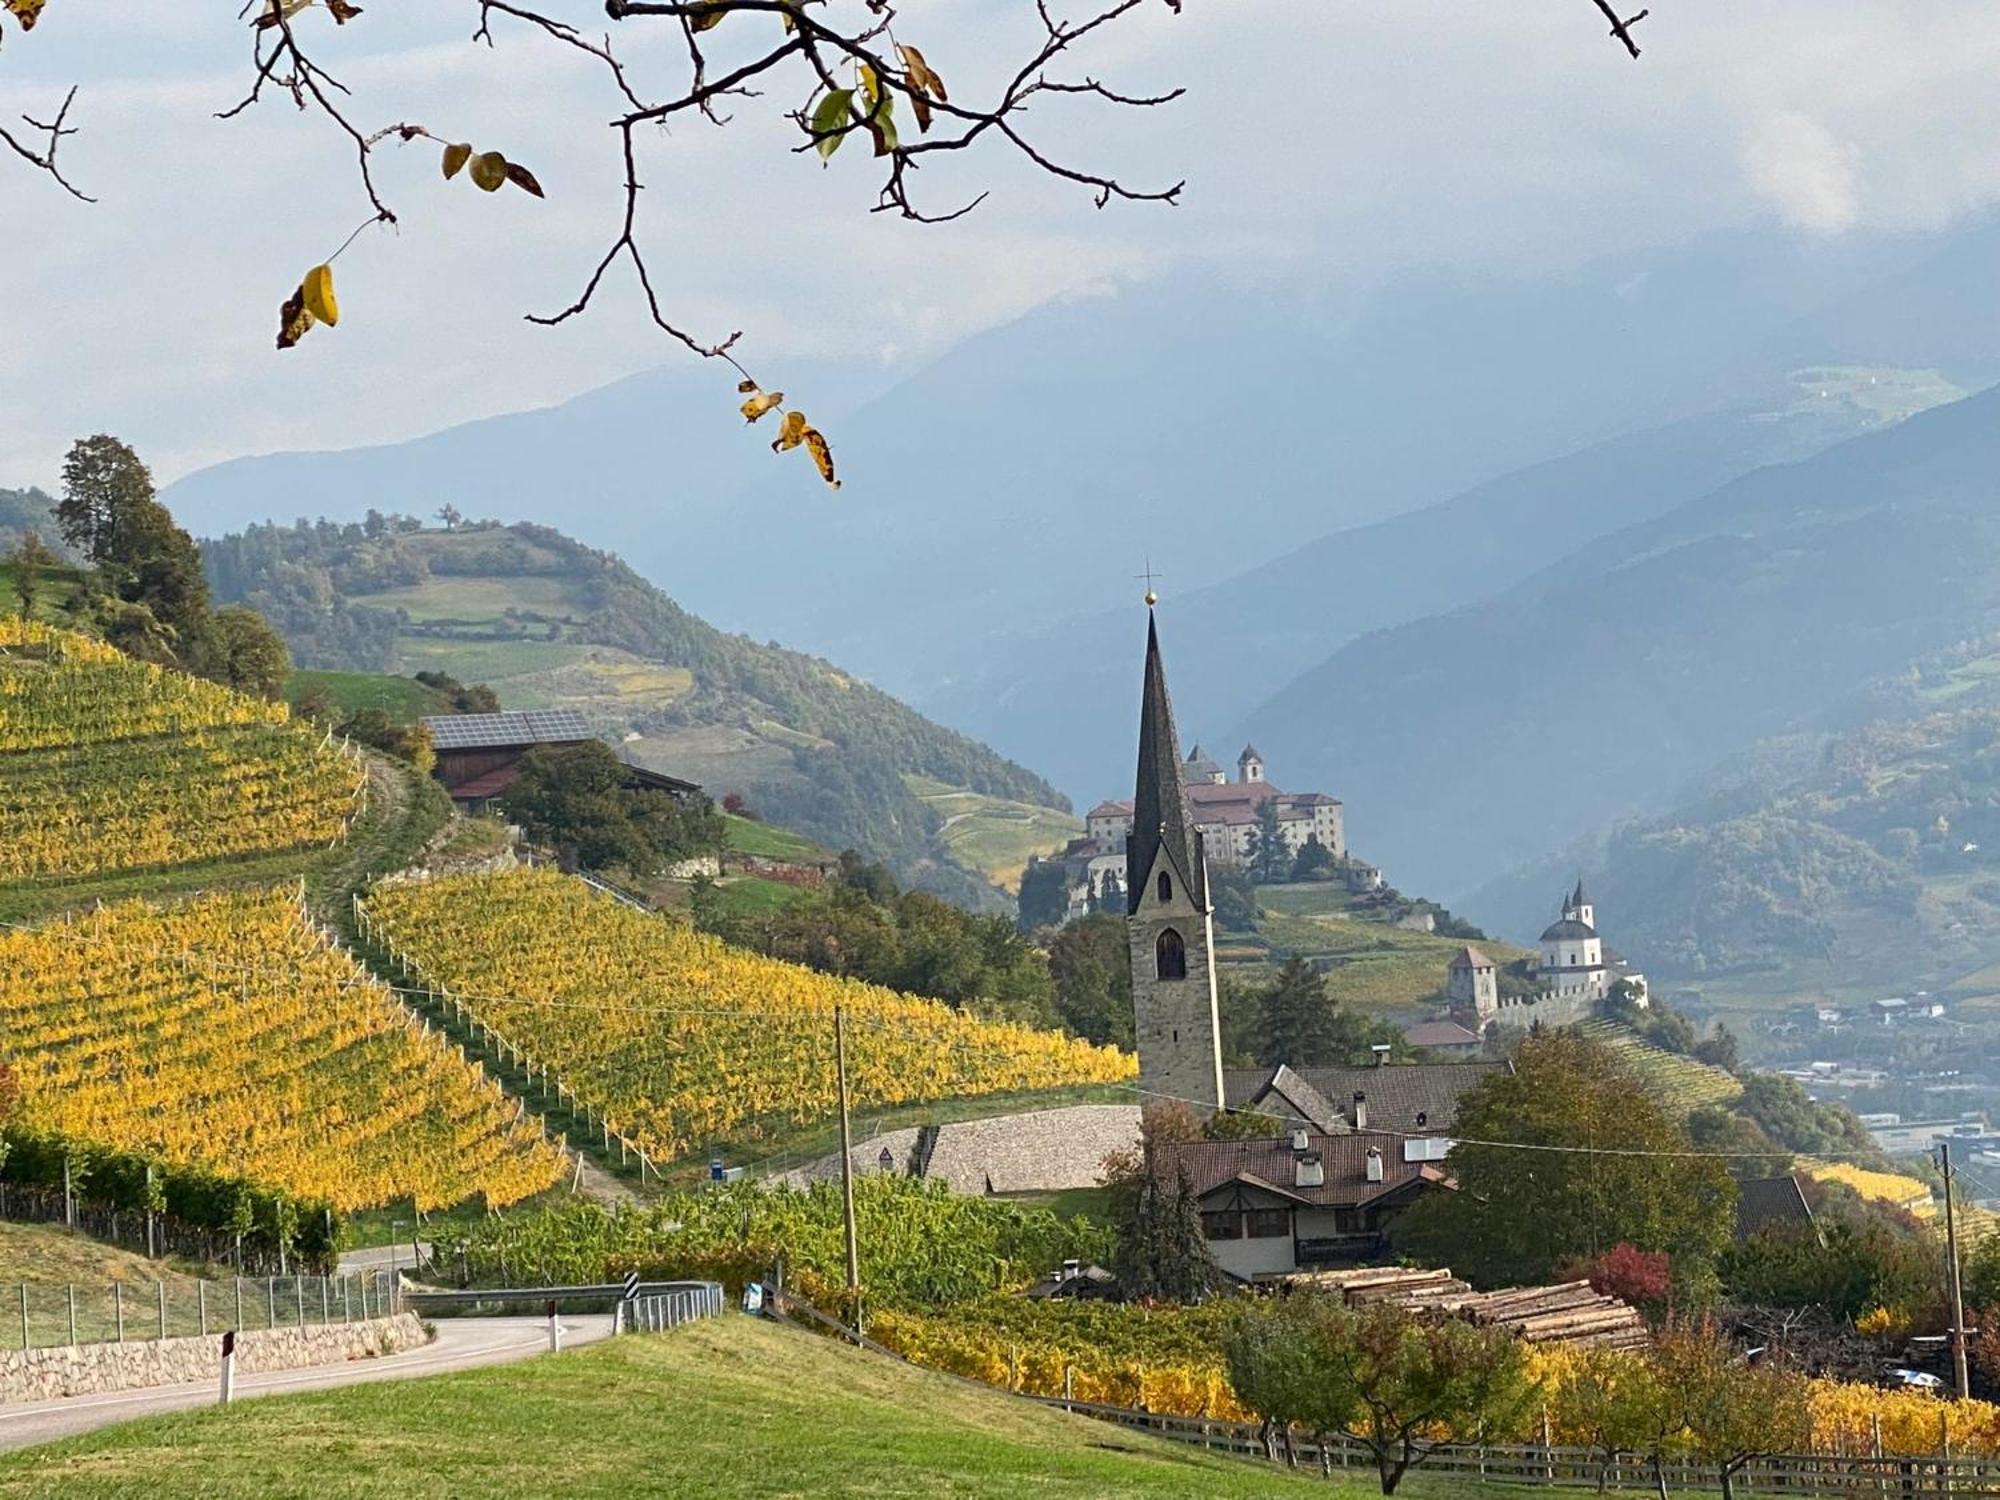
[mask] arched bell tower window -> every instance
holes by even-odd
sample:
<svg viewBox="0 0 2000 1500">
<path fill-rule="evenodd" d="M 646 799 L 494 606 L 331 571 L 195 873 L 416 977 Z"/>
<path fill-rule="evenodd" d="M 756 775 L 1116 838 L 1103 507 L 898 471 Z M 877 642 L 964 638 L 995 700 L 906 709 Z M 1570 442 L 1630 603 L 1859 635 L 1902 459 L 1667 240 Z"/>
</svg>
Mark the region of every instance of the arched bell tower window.
<svg viewBox="0 0 2000 1500">
<path fill-rule="evenodd" d="M 1172 883 L 1168 871 L 1163 870 L 1158 874 L 1156 886 L 1158 898 L 1162 903 L 1172 899 Z"/>
<path fill-rule="evenodd" d="M 1180 934 L 1171 927 L 1161 931 L 1156 943 L 1156 974 L 1160 980 L 1181 980 L 1186 978 L 1186 951 L 1184 942 Z"/>
</svg>

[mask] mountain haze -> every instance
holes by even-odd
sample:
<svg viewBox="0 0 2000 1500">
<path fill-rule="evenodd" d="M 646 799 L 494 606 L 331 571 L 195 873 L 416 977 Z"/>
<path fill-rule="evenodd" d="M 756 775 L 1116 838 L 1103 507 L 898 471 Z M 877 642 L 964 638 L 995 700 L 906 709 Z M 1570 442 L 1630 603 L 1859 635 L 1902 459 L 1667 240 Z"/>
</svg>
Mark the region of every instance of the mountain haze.
<svg viewBox="0 0 2000 1500">
<path fill-rule="evenodd" d="M 1992 476 L 2000 459 L 2000 390 L 1990 390 L 1792 464 L 1762 468 L 1672 512 L 1598 541 L 1488 602 L 1361 638 L 1304 674 L 1248 717 L 1241 729 L 1300 784 L 1333 786 L 1349 801 L 1352 838 L 1415 888 L 1466 890 L 1519 863 L 1520 851 L 1555 850 L 1594 827 L 1659 806 L 1690 774 L 1757 740 L 1809 721 L 1851 693 L 1856 680 L 1897 671 L 1915 658 L 1990 629 L 2000 602 L 2000 518 Z"/>
</svg>

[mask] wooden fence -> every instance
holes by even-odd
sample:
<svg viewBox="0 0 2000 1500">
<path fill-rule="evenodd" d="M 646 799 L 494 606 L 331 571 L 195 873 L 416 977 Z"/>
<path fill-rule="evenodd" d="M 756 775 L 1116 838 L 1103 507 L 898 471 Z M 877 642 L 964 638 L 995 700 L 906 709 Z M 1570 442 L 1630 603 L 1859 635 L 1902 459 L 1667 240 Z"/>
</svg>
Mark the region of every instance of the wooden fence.
<svg viewBox="0 0 2000 1500">
<path fill-rule="evenodd" d="M 1929 1455 L 1774 1454 L 1746 1460 L 1731 1473 L 1730 1487 L 1737 1496 L 1832 1494 L 1879 1500 L 1949 1500 L 1953 1497 L 2000 1496 L 2000 1458 L 1961 1457 L 1946 1452 Z M 1416 1471 L 1492 1483 L 1608 1490 L 1715 1494 L 1723 1488 L 1718 1466 L 1675 1455 L 1656 1463 L 1646 1454 L 1624 1453 L 1609 1457 L 1597 1450 L 1555 1445 L 1437 1445 L 1430 1447 Z M 1257 1424 L 1152 1412 L 1139 1409 L 1018 1393 L 946 1372 L 933 1371 L 976 1386 L 1129 1429 L 1245 1458 L 1296 1465 L 1300 1470 L 1350 1480 L 1375 1473 L 1375 1458 L 1360 1441 L 1343 1435 L 1324 1444 L 1267 1430 Z M 907 1363 L 914 1362 L 846 1326 L 814 1306 L 766 1284 L 763 1303 L 771 1315 L 790 1318 L 878 1354 Z"/>
</svg>

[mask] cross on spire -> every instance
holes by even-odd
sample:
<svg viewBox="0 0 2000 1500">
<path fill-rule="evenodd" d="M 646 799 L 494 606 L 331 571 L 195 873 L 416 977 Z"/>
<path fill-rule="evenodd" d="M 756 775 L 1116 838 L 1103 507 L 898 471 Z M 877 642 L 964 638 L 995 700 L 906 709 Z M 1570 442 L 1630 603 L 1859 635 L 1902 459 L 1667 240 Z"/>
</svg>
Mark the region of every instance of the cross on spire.
<svg viewBox="0 0 2000 1500">
<path fill-rule="evenodd" d="M 1132 575 L 1136 579 L 1143 579 L 1147 586 L 1143 601 L 1150 607 L 1157 603 L 1158 596 L 1153 587 L 1156 578 L 1166 576 L 1162 574 L 1156 574 L 1150 564 L 1150 557 L 1148 556 L 1144 571 L 1138 575 Z"/>
</svg>

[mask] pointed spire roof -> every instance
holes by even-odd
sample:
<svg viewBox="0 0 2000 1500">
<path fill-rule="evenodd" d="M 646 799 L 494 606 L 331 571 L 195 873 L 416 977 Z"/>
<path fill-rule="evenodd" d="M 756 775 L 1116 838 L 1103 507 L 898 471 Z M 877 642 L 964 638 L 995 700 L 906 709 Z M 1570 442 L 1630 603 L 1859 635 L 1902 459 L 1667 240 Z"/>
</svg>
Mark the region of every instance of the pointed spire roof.
<svg viewBox="0 0 2000 1500">
<path fill-rule="evenodd" d="M 1133 822 L 1127 850 L 1128 911 L 1136 911 L 1157 853 L 1164 848 L 1184 890 L 1199 909 L 1208 906 L 1200 837 L 1190 810 L 1181 771 L 1181 759 L 1157 634 L 1157 623 L 1150 610 L 1145 663 Z"/>
<path fill-rule="evenodd" d="M 1578 909 L 1589 903 L 1589 898 L 1586 893 L 1582 878 L 1579 877 L 1570 900 L 1571 909 Z"/>
</svg>

